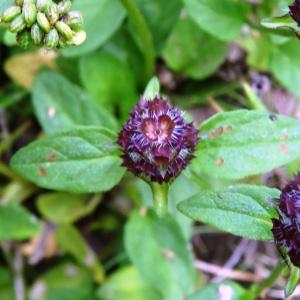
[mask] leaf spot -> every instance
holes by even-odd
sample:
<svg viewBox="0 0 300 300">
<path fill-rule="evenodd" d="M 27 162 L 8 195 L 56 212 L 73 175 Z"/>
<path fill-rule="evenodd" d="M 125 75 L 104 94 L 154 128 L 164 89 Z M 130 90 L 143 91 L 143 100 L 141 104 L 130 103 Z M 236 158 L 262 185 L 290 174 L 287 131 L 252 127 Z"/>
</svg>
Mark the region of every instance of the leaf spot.
<svg viewBox="0 0 300 300">
<path fill-rule="evenodd" d="M 167 259 L 171 261 L 172 260 L 174 259 L 175 255 L 175 253 L 170 249 L 166 249 L 168 248 L 162 250 L 163 254 Z"/>
<path fill-rule="evenodd" d="M 66 276 L 71 277 L 75 277 L 78 273 L 78 268 L 74 265 L 69 265 L 65 267 L 64 272 Z"/>
<path fill-rule="evenodd" d="M 231 134 L 233 130 L 233 127 L 231 126 L 227 126 L 225 130 L 227 132 L 225 133 Z"/>
<path fill-rule="evenodd" d="M 48 162 L 52 162 L 56 161 L 57 157 L 57 153 L 54 151 L 52 151 L 48 157 L 47 160 Z"/>
<path fill-rule="evenodd" d="M 89 250 L 84 260 L 86 266 L 90 267 L 94 264 L 95 260 L 94 254 L 90 251 Z"/>
<path fill-rule="evenodd" d="M 231 300 L 233 297 L 234 292 L 232 288 L 232 287 L 229 286 L 224 284 L 221 284 L 218 289 L 218 293 L 219 295 L 218 299 L 221 300 Z"/>
<path fill-rule="evenodd" d="M 223 127 L 220 127 L 218 128 L 214 131 L 209 134 L 209 138 L 214 139 L 216 139 L 222 135 L 224 131 Z"/>
<path fill-rule="evenodd" d="M 216 165 L 219 167 L 221 167 L 224 163 L 224 159 L 222 158 L 218 158 L 216 161 Z"/>
<path fill-rule="evenodd" d="M 141 207 L 139 212 L 142 217 L 145 217 L 147 214 L 147 207 Z"/>
<path fill-rule="evenodd" d="M 285 154 L 289 153 L 289 150 L 286 145 L 282 144 L 280 146 L 280 151 L 284 153 Z"/>
<path fill-rule="evenodd" d="M 48 112 L 47 111 L 48 118 L 53 118 L 55 116 L 56 112 L 56 111 L 55 107 L 49 107 Z"/>
<path fill-rule="evenodd" d="M 281 141 L 285 141 L 283 142 L 288 141 L 288 135 L 287 134 L 283 134 L 281 137 Z"/>
<path fill-rule="evenodd" d="M 47 173 L 45 169 L 46 168 L 40 167 L 39 166 L 38 171 L 40 176 L 43 177 L 47 176 Z"/>
</svg>

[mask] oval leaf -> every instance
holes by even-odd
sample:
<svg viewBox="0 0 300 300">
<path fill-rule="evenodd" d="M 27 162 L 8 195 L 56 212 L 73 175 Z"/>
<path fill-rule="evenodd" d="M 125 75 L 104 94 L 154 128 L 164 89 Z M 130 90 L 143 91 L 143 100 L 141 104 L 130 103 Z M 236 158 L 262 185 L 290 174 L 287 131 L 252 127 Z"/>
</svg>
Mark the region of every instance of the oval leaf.
<svg viewBox="0 0 300 300">
<path fill-rule="evenodd" d="M 130 218 L 125 230 L 125 246 L 128 254 L 135 267 L 139 270 L 144 279 L 158 290 L 163 295 L 165 300 L 182 300 L 184 296 L 192 292 L 194 288 L 195 278 L 195 273 L 191 256 L 188 250 L 187 243 L 178 225 L 170 215 L 160 219 L 151 211 L 145 215 L 143 214 L 133 213 Z"/>
<path fill-rule="evenodd" d="M 194 220 L 208 224 L 224 231 L 237 235 L 253 239 L 262 240 L 272 240 L 273 238 L 271 230 L 272 226 L 271 218 L 276 217 L 276 211 L 271 206 L 267 204 L 268 200 L 279 197 L 279 191 L 275 189 L 271 189 L 264 187 L 245 185 L 240 185 L 229 189 L 223 192 L 207 192 L 199 193 L 192 197 L 182 202 L 178 205 L 178 209 L 184 214 Z"/>
<path fill-rule="evenodd" d="M 96 192 L 109 190 L 118 183 L 124 174 L 124 170 L 121 166 L 121 160 L 118 147 L 116 143 L 116 137 L 114 133 L 106 129 L 101 128 L 83 127 L 78 129 L 52 134 L 33 143 L 17 152 L 12 159 L 11 164 L 12 168 L 18 173 L 27 179 L 42 187 L 62 191 L 66 191 L 78 193 Z"/>
<path fill-rule="evenodd" d="M 245 17 L 249 9 L 249 5 L 243 0 L 238 0 L 234 1 L 230 0 L 222 0 L 222 4 L 219 0 L 184 0 L 187 10 L 190 15 L 197 23 L 200 27 L 209 33 L 213 35 L 219 39 L 225 41 L 229 41 L 236 37 L 240 32 L 244 23 Z"/>
<path fill-rule="evenodd" d="M 93 211 L 99 202 L 102 196 L 97 195 L 88 201 L 87 196 L 83 194 L 55 193 L 45 193 L 38 197 L 37 202 L 37 206 L 40 213 L 48 220 L 55 223 L 63 224 L 67 224 L 72 223 L 87 215 Z"/>
<path fill-rule="evenodd" d="M 300 124 L 299 120 L 259 111 L 238 110 L 238 111 L 217 114 L 201 125 L 202 139 L 199 143 L 195 158 L 191 166 L 191 170 L 195 172 L 203 171 L 205 173 L 216 178 L 239 179 L 250 175 L 254 175 L 270 171 L 275 168 L 286 164 L 300 157 Z"/>
<path fill-rule="evenodd" d="M 87 243 L 79 231 L 75 226 L 71 225 L 60 225 L 56 232 L 56 239 L 58 243 L 65 252 L 73 256 L 78 262 L 80 264 L 89 269 L 93 274 L 95 281 L 99 283 L 102 283 L 104 279 L 104 270 L 96 255 Z"/>
<path fill-rule="evenodd" d="M 41 227 L 37 220 L 35 216 L 31 215 L 28 211 L 21 206 L 12 202 L 11 204 L 6 204 L 0 205 L 0 240 L 19 240 L 26 239 L 32 237 L 36 235 L 41 231 Z"/>
<path fill-rule="evenodd" d="M 45 70 L 38 75 L 34 82 L 32 93 L 32 99 L 37 118 L 45 131 L 48 132 L 56 131 L 82 125 L 101 126 L 113 129 L 118 129 L 118 124 L 114 117 L 105 108 L 98 105 L 92 100 L 77 86 L 67 80 L 66 78 L 59 74 L 49 70 Z"/>
<path fill-rule="evenodd" d="M 127 119 L 129 113 L 135 104 L 138 97 L 134 74 L 128 65 L 123 62 L 113 55 L 103 51 L 98 51 L 85 56 L 80 59 L 80 75 L 83 84 L 90 96 L 99 104 L 113 111 L 115 111 L 117 105 L 118 109 L 121 113 L 123 118 Z"/>
<path fill-rule="evenodd" d="M 227 44 L 221 41 L 197 27 L 194 21 L 186 17 L 179 20 L 169 38 L 166 44 L 163 55 L 169 67 L 178 72 L 184 73 L 195 79 L 203 79 L 214 73 L 223 62 L 227 52 Z M 201 47 L 198 45 L 204 45 Z"/>
<path fill-rule="evenodd" d="M 144 282 L 141 277 L 138 271 L 132 266 L 128 266 L 118 270 L 111 275 L 100 288 L 97 294 L 99 300 L 154 300 L 152 299 L 158 300 L 162 299 L 157 291 L 152 287 Z"/>
</svg>

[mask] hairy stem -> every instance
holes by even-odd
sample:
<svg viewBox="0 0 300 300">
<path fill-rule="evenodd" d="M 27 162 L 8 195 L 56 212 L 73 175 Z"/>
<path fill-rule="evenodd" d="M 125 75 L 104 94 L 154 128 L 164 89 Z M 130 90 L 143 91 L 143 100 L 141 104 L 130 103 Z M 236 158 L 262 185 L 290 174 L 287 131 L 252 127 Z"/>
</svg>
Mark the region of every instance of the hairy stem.
<svg viewBox="0 0 300 300">
<path fill-rule="evenodd" d="M 154 209 L 156 213 L 159 217 L 162 217 L 167 213 L 168 209 L 168 197 L 169 185 L 166 183 L 160 184 L 152 182 L 151 185 L 151 187 L 153 195 Z"/>
<path fill-rule="evenodd" d="M 136 29 L 138 33 L 142 43 L 145 60 L 146 68 L 147 80 L 153 76 L 155 69 L 155 52 L 153 40 L 152 35 L 145 20 L 144 16 L 143 16 L 133 0 L 121 0 L 124 6 L 127 11 L 129 17 Z"/>
</svg>

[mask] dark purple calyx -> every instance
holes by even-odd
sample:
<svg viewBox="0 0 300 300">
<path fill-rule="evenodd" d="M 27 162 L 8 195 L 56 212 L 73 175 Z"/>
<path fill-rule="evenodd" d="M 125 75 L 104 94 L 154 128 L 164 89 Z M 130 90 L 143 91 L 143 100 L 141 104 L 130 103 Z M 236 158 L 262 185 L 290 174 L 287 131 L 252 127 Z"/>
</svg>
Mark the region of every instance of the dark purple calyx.
<svg viewBox="0 0 300 300">
<path fill-rule="evenodd" d="M 279 219 L 272 219 L 273 227 L 272 231 L 274 236 L 275 242 L 281 253 L 287 253 L 291 262 L 296 266 L 300 268 L 300 175 L 298 174 L 282 191 L 280 198 L 279 213 Z"/>
<path fill-rule="evenodd" d="M 181 171 L 185 168 L 193 157 L 196 145 L 198 141 L 198 132 L 192 123 L 186 122 L 179 109 L 170 105 L 168 101 L 157 96 L 155 99 L 149 101 L 142 99 L 132 112 L 129 119 L 120 133 L 118 141 L 123 151 L 123 165 L 130 171 L 136 175 L 149 178 L 152 181 L 160 183 L 167 182 L 179 175 Z"/>
<path fill-rule="evenodd" d="M 299 27 L 300 25 L 300 0 L 296 0 L 289 6 L 290 12 L 290 16 L 295 20 Z"/>
</svg>

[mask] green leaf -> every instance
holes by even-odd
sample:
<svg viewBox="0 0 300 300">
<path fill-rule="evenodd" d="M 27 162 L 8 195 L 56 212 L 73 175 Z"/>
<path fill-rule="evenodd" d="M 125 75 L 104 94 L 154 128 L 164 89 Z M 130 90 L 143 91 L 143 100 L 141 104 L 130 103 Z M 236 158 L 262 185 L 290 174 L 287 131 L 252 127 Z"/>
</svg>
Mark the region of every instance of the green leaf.
<svg viewBox="0 0 300 300">
<path fill-rule="evenodd" d="M 189 18 L 184 17 L 179 20 L 171 34 L 166 44 L 163 55 L 169 67 L 174 70 L 185 74 L 196 79 L 203 79 L 214 73 L 223 62 L 227 53 L 227 44 L 217 39 L 204 31 L 197 26 L 194 21 Z"/>
<path fill-rule="evenodd" d="M 87 39 L 82 45 L 63 50 L 63 54 L 66 56 L 78 56 L 92 51 L 104 44 L 115 32 L 120 26 L 125 16 L 125 11 L 122 5 L 119 0 L 74 0 L 73 3 L 72 9 L 82 12 L 84 20 L 84 29 L 87 34 Z"/>
<path fill-rule="evenodd" d="M 21 206 L 15 203 L 11 203 L 9 204 L 4 204 L 0 205 L 0 240 L 21 240 L 26 239 L 32 237 L 36 235 L 41 231 L 41 227 L 36 217 L 31 214 L 25 209 Z"/>
<path fill-rule="evenodd" d="M 51 134 L 34 142 L 18 151 L 11 160 L 11 165 L 14 170 L 22 176 L 42 187 L 61 191 L 65 191 L 77 193 L 88 193 L 93 192 L 108 191 L 118 183 L 124 174 L 124 170 L 121 166 L 121 160 L 115 134 L 107 129 L 101 128 L 83 127 L 77 129 Z"/>
<path fill-rule="evenodd" d="M 279 115 L 271 114 L 265 112 L 257 111 L 238 110 L 231 112 L 219 113 L 200 125 L 200 131 L 202 134 L 202 138 L 199 143 L 195 158 L 192 163 L 191 170 L 196 173 L 201 171 L 215 178 L 239 179 L 251 175 L 263 173 L 286 164 L 300 157 L 300 124 L 299 120 Z"/>
<path fill-rule="evenodd" d="M 37 206 L 40 213 L 48 220 L 55 223 L 65 224 L 69 224 L 74 222 L 87 215 L 93 211 L 99 202 L 102 196 L 97 195 L 95 196 L 87 202 L 87 196 L 79 194 L 57 193 L 45 193 L 38 197 L 37 202 Z"/>
<path fill-rule="evenodd" d="M 159 54 L 163 48 L 165 42 L 172 29 L 176 23 L 178 19 L 183 5 L 181 0 L 173 0 L 169 1 L 153 0 L 152 1 L 146 0 L 134 0 L 145 18 L 150 29 L 154 40 L 154 44 L 156 49 Z"/>
<path fill-rule="evenodd" d="M 299 45 L 299 40 L 295 39 L 291 39 L 289 42 L 273 47 L 270 59 L 269 68 L 273 73 L 277 80 L 285 87 L 296 95 L 300 96 L 300 88 L 299 84 L 300 76 L 300 68 Z"/>
<path fill-rule="evenodd" d="M 203 288 L 192 295 L 186 298 L 186 300 L 210 300 L 221 299 L 221 295 L 231 295 L 230 300 L 249 300 L 254 299 L 250 297 L 250 296 L 246 294 L 246 290 L 236 283 L 235 282 L 226 280 L 226 281 L 219 283 L 211 284 L 207 285 Z"/>
<path fill-rule="evenodd" d="M 12 300 L 14 299 L 14 295 L 13 284 L 12 275 L 10 271 L 0 266 L 0 299 L 3 300 Z"/>
<path fill-rule="evenodd" d="M 195 280 L 195 273 L 191 256 L 187 248 L 187 243 L 178 225 L 170 215 L 168 215 L 162 219 L 157 217 L 152 210 L 145 214 L 133 212 L 125 228 L 125 246 L 128 254 L 135 267 L 138 269 L 142 276 L 147 282 L 158 290 L 163 295 L 165 300 L 181 300 L 187 294 L 193 291 Z"/>
<path fill-rule="evenodd" d="M 103 106 L 97 105 L 79 87 L 70 82 L 61 75 L 52 71 L 45 70 L 40 73 L 35 80 L 32 91 L 32 99 L 37 118 L 45 131 L 48 132 L 56 131 L 82 125 L 101 126 L 116 130 L 118 127 L 117 122 L 110 112 L 106 110 Z"/>
<path fill-rule="evenodd" d="M 188 13 L 196 22 L 202 29 L 213 35 L 217 38 L 224 41 L 229 41 L 235 38 L 240 32 L 242 28 L 247 13 L 249 9 L 249 5 L 243 0 L 222 0 L 222 4 L 220 4 L 220 0 L 184 0 Z"/>
<path fill-rule="evenodd" d="M 135 76 L 135 80 L 138 86 L 142 88 L 147 84 L 148 80 L 146 72 L 145 58 L 144 54 L 141 50 L 139 45 L 135 38 L 131 33 L 128 27 L 123 26 L 112 38 L 110 41 L 103 46 L 103 50 L 113 55 L 125 64 L 130 66 L 130 70 Z"/>
<path fill-rule="evenodd" d="M 102 51 L 100 52 L 95 52 L 89 55 L 82 57 L 80 61 L 80 73 L 83 84 L 90 95 L 98 104 L 106 107 L 113 112 L 118 105 L 123 117 L 127 118 L 130 111 L 138 98 L 135 80 L 133 72 L 130 70 L 129 66 L 118 59 L 111 54 Z"/>
<path fill-rule="evenodd" d="M 153 77 L 148 84 L 145 90 L 143 97 L 144 99 L 151 100 L 155 98 L 155 97 L 159 95 L 160 91 L 160 85 L 159 81 L 157 77 Z"/>
<path fill-rule="evenodd" d="M 300 270 L 299 268 L 294 266 L 291 263 L 290 266 L 290 272 L 289 279 L 287 285 L 285 289 L 285 297 L 287 298 L 292 295 L 292 294 L 295 290 L 300 280 Z"/>
<path fill-rule="evenodd" d="M 271 219 L 277 216 L 276 212 L 266 201 L 279 197 L 280 193 L 278 190 L 265 187 L 246 185 L 234 186 L 225 191 L 219 192 L 215 192 L 211 191 L 199 193 L 184 201 L 178 205 L 178 209 L 185 215 L 193 219 L 210 225 L 227 232 L 237 235 L 253 239 L 262 240 L 273 240 L 272 231 L 272 223 Z"/>
<path fill-rule="evenodd" d="M 75 226 L 69 225 L 60 225 L 56 232 L 56 237 L 59 244 L 63 249 L 66 252 L 70 254 L 82 265 L 92 271 L 95 282 L 102 283 L 104 279 L 104 271 L 102 266 L 98 260 L 94 252 L 83 238 L 79 231 L 77 230 Z"/>
<path fill-rule="evenodd" d="M 268 18 L 264 19 L 261 21 L 261 25 L 267 28 L 272 29 L 280 29 L 284 28 L 285 29 L 289 29 L 296 32 L 296 34 L 299 30 L 298 26 L 297 24 L 289 14 L 286 14 L 286 15 L 275 17 Z"/>
<path fill-rule="evenodd" d="M 37 292 L 39 296 L 38 300 L 54 300 L 58 299 L 65 300 L 89 300 L 93 299 L 93 284 L 92 279 L 89 273 L 86 269 L 81 268 L 76 265 L 72 263 L 65 263 L 60 265 L 53 268 L 45 274 L 41 275 L 33 285 L 29 292 L 29 299 L 35 299 Z"/>
<path fill-rule="evenodd" d="M 162 300 L 158 292 L 157 292 L 149 285 L 143 281 L 140 275 L 136 269 L 132 266 L 128 266 L 121 269 L 112 274 L 105 282 L 101 287 L 98 292 L 98 300 L 154 300 Z"/>
</svg>

